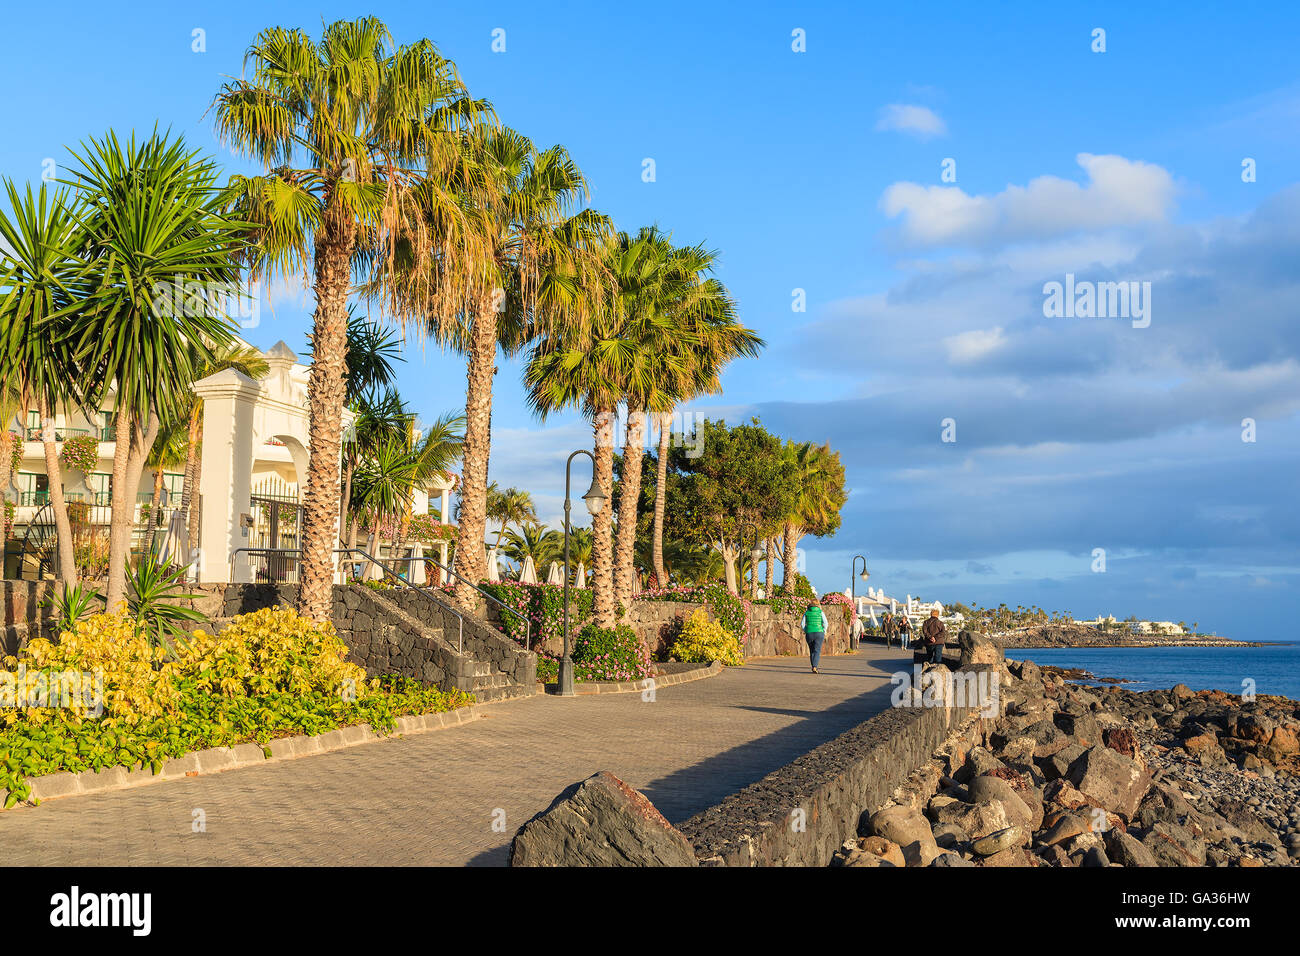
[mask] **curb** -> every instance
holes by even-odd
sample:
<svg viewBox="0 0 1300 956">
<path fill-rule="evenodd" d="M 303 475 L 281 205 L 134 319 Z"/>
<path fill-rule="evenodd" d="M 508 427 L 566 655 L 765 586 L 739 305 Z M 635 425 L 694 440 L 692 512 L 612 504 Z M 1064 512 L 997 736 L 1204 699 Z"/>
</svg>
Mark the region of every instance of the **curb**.
<svg viewBox="0 0 1300 956">
<path fill-rule="evenodd" d="M 655 689 L 712 677 L 722 672 L 726 667 L 719 661 L 714 661 L 708 666 L 673 673 L 656 675 L 650 678 L 635 681 L 613 682 L 574 682 L 575 696 L 637 692 L 643 692 L 647 689 L 644 685 L 645 680 L 653 680 Z M 547 690 L 543 692 L 548 696 L 558 696 Z M 556 687 L 556 684 L 545 684 L 546 688 Z"/>
<path fill-rule="evenodd" d="M 480 719 L 491 703 L 482 703 L 443 712 L 399 717 L 389 734 L 376 734 L 367 722 L 312 736 L 299 735 L 271 740 L 265 748 L 255 742 L 191 752 L 165 761 L 157 774 L 140 765 L 130 769 L 120 766 L 98 770 L 90 769 L 78 772 L 65 771 L 27 779 L 32 793 L 12 809 L 64 797 L 120 790 L 331 752 L 371 742 L 434 731 Z M 9 791 L 0 789 L 0 813 Z"/>
</svg>

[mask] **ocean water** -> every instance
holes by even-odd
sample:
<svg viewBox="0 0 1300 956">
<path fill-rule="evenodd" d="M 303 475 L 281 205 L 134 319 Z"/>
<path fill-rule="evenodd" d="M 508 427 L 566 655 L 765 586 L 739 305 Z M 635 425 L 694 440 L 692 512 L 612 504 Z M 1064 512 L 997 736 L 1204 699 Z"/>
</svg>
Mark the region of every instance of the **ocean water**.
<svg viewBox="0 0 1300 956">
<path fill-rule="evenodd" d="M 1279 695 L 1300 701 L 1300 642 L 1259 647 L 1175 647 L 1029 648 L 1007 649 L 1006 658 L 1016 660 L 1031 660 L 1041 665 L 1084 669 L 1098 677 L 1125 678 L 1134 682 L 1121 685 L 1125 689 L 1139 691 L 1169 688 L 1180 682 L 1195 690 L 1214 689 L 1236 694 L 1242 694 L 1244 681 L 1253 680 L 1255 693 Z"/>
</svg>

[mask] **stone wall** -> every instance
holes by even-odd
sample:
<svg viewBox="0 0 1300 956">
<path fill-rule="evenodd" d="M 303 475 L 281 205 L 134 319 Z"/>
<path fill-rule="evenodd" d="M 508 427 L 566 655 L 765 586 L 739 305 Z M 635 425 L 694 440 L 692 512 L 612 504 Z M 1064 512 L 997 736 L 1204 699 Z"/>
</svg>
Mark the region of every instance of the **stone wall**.
<svg viewBox="0 0 1300 956">
<path fill-rule="evenodd" d="M 702 866 L 828 865 L 844 841 L 863 832 L 868 815 L 886 804 L 912 773 L 926 764 L 945 741 L 956 734 L 973 734 L 983 718 L 978 709 L 962 706 L 895 707 L 866 721 L 681 824 L 679 828 L 692 842 Z M 794 810 L 801 810 L 802 829 L 792 826 Z M 974 672 L 1000 670 L 999 665 L 971 667 Z"/>
<path fill-rule="evenodd" d="M 463 621 L 447 606 L 440 607 L 405 588 L 395 588 L 381 592 L 383 598 L 427 624 L 440 628 L 447 643 L 454 647 L 463 647 L 463 653 L 477 661 L 490 663 L 494 669 L 512 681 L 530 687 L 536 680 L 536 654 L 530 653 L 495 629 L 480 621 L 467 616 Z"/>
<path fill-rule="evenodd" d="M 487 678 L 496 672 L 509 682 L 531 689 L 535 680 L 536 657 L 477 620 L 466 619 L 462 643 L 456 615 L 440 603 L 401 587 L 379 591 L 359 585 L 334 585 L 331 619 L 349 651 L 349 659 L 365 668 L 369 674 L 400 674 L 433 683 L 445 690 L 456 689 L 483 695 Z M 246 584 L 225 586 L 220 616 L 227 617 L 277 605 L 296 605 L 297 585 Z"/>
<path fill-rule="evenodd" d="M 745 657 L 808 656 L 808 648 L 800 628 L 802 612 L 778 614 L 769 605 L 752 605 L 750 619 L 750 632 L 744 644 Z M 686 618 L 701 604 L 655 601 L 635 601 L 625 620 L 650 647 L 652 654 L 664 653 L 675 638 Z M 830 609 L 828 615 L 829 628 L 822 654 L 842 654 L 848 652 L 849 627 L 836 609 Z"/>
<path fill-rule="evenodd" d="M 16 653 L 29 640 L 39 636 L 50 636 L 44 622 L 48 619 L 48 613 L 39 605 L 53 593 L 54 581 L 2 580 L 0 584 L 0 599 L 3 603 L 0 613 L 4 616 L 0 620 L 0 654 L 10 655 Z"/>
</svg>

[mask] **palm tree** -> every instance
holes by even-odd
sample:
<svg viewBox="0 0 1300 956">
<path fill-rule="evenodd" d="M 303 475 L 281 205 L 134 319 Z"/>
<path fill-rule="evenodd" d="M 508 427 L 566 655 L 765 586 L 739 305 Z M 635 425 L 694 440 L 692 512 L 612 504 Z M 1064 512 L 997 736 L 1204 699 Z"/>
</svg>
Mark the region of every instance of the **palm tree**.
<svg viewBox="0 0 1300 956">
<path fill-rule="evenodd" d="M 343 479 L 340 506 L 339 539 L 350 540 L 350 546 L 355 547 L 348 521 L 352 482 L 358 458 L 364 445 L 358 438 L 367 428 L 388 417 L 397 416 L 387 425 L 396 426 L 396 418 L 406 414 L 405 409 L 391 387 L 396 377 L 392 362 L 405 360 L 400 357 L 396 336 L 349 308 L 347 329 L 346 384 L 346 404 L 355 416 L 351 432 L 343 436 Z"/>
<path fill-rule="evenodd" d="M 405 437 L 408 423 L 413 416 L 395 389 L 388 387 L 381 393 L 363 395 L 353 402 L 354 421 L 343 443 L 344 465 L 344 479 L 341 504 L 345 517 L 340 528 L 340 538 L 348 541 L 349 547 L 355 547 L 355 522 L 348 517 L 353 512 L 353 485 L 357 469 L 367 456 L 382 444 L 398 436 Z"/>
<path fill-rule="evenodd" d="M 410 454 L 415 462 L 413 480 L 415 488 L 427 488 L 434 480 L 447 478 L 454 463 L 463 455 L 465 420 L 461 413 L 448 413 L 420 430 L 413 415 L 406 424 L 405 437 Z M 398 550 L 404 547 L 407 531 L 413 515 L 413 500 L 407 500 L 398 528 L 399 532 L 395 545 Z"/>
<path fill-rule="evenodd" d="M 737 321 L 734 302 L 723 284 L 708 275 L 716 265 L 718 254 L 702 246 L 673 247 L 667 235 L 652 227 L 640 230 L 631 255 L 621 255 L 614 271 L 629 329 L 649 355 L 638 376 L 631 377 L 627 384 L 628 430 L 625 445 L 623 475 L 632 477 L 621 484 L 619 511 L 621 531 L 616 549 L 615 598 L 626 606 L 631 600 L 635 540 L 647 412 L 660 422 L 660 439 L 651 559 L 657 580 L 666 580 L 662 548 L 670 420 L 677 404 L 702 394 L 719 392 L 721 371 L 733 358 L 757 355 L 764 341 Z"/>
<path fill-rule="evenodd" d="M 59 574 L 69 588 L 77 581 L 71 525 L 64 496 L 53 427 L 55 410 L 72 397 L 72 386 L 82 378 L 66 336 L 67 313 L 84 295 L 81 227 L 69 204 L 69 193 L 63 189 L 50 196 L 43 184 L 36 196 L 29 185 L 23 197 L 11 181 L 4 181 L 12 216 L 0 212 L 0 238 L 6 251 L 0 259 L 0 323 L 0 386 L 25 409 L 36 404 L 40 418 L 51 506 L 56 523 Z M 8 434 L 8 417 L 3 431 Z"/>
<path fill-rule="evenodd" d="M 207 306 L 175 308 L 175 290 L 189 283 L 224 289 L 236 287 L 240 273 L 238 263 L 245 226 L 222 215 L 217 166 L 177 139 L 155 133 L 145 140 L 123 143 L 111 132 L 102 140 L 89 140 L 80 153 L 73 151 L 73 182 L 79 194 L 87 263 L 97 287 L 74 315 L 71 331 L 79 354 L 94 372 L 87 383 L 92 401 L 103 401 L 110 390 L 115 396 L 115 430 L 107 601 L 111 609 L 124 599 L 135 495 L 144 463 L 162 422 L 176 416 L 201 361 L 233 342 L 232 322 Z"/>
<path fill-rule="evenodd" d="M 537 521 L 536 511 L 530 493 L 513 487 L 501 491 L 494 481 L 487 489 L 487 518 L 500 522 L 493 548 L 499 548 L 508 525 L 513 524 L 523 527 Z"/>
<path fill-rule="evenodd" d="M 506 532 L 506 545 L 503 552 L 507 557 L 519 563 L 521 569 L 526 558 L 531 557 L 540 573 L 547 563 L 562 557 L 563 541 L 563 533 L 533 522 L 525 524 L 517 531 L 513 529 Z M 571 531 L 570 542 L 570 556 L 573 560 L 573 537 Z"/>
<path fill-rule="evenodd" d="M 314 273 L 313 359 L 309 381 L 310 455 L 303 505 L 304 525 L 299 611 L 314 620 L 329 619 L 333 554 L 339 517 L 341 420 L 347 396 L 347 305 L 356 270 L 365 269 L 384 287 L 392 280 L 400 251 L 393 235 L 403 232 L 402 256 L 419 264 L 439 249 L 444 267 L 475 261 L 462 243 L 464 218 L 457 197 L 444 188 L 461 157 L 461 131 L 476 122 L 483 106 L 470 102 L 454 67 L 427 39 L 393 49 L 390 33 L 379 19 L 368 17 L 327 25 L 318 44 L 300 30 L 276 27 L 260 32 L 246 55 L 253 66 L 251 78 L 225 83 L 214 103 L 219 134 L 239 152 L 263 161 L 266 175 L 231 178 L 230 203 L 256 224 L 257 252 L 252 261 L 254 276 L 305 273 L 309 260 Z M 449 305 L 424 289 L 402 292 L 417 314 L 442 314 Z"/>
<path fill-rule="evenodd" d="M 784 549 L 782 590 L 787 593 L 793 592 L 796 578 L 796 547 L 805 533 L 823 536 L 833 533 L 840 525 L 840 509 L 846 499 L 844 487 L 844 468 L 837 452 L 832 452 L 829 445 L 787 442 L 785 451 L 797 469 L 799 493 L 781 528 Z"/>
<path fill-rule="evenodd" d="M 586 195 L 585 179 L 564 148 L 558 145 L 539 151 L 529 139 L 510 129 L 485 129 L 465 140 L 466 176 L 457 184 L 481 252 L 469 278 L 451 290 L 460 297 L 455 308 L 430 314 L 425 330 L 437 340 L 458 349 L 467 356 L 466 431 L 462 462 L 456 549 L 457 570 L 467 582 L 484 577 L 493 374 L 498 348 L 509 356 L 525 346 L 538 329 L 559 323 L 586 303 L 572 277 L 592 240 L 608 230 L 607 219 L 587 209 L 569 213 Z M 429 263 L 433 277 L 414 271 L 411 287 L 448 286 L 445 258 Z M 473 600 L 469 586 L 458 579 L 455 588 L 460 601 Z M 405 302 L 399 301 L 394 310 L 400 314 L 413 312 Z"/>
<path fill-rule="evenodd" d="M 572 568 L 576 569 L 577 565 L 581 564 L 587 567 L 591 565 L 593 546 L 593 534 L 590 528 L 580 527 L 576 528 L 570 527 L 569 542 L 570 561 Z M 563 540 L 563 533 L 560 532 L 560 547 L 562 558 Z"/>
<path fill-rule="evenodd" d="M 561 410 L 577 407 L 592 422 L 595 481 L 609 501 L 612 497 L 615 412 L 627 390 L 627 383 L 637 377 L 637 365 L 651 361 L 639 343 L 627 335 L 627 325 L 618 314 L 616 298 L 590 280 L 583 287 L 590 301 L 596 304 L 582 320 L 552 326 L 534 345 L 524 372 L 529 404 L 541 421 Z M 593 619 L 600 628 L 613 628 L 616 622 L 613 571 L 614 548 L 611 509 L 603 508 L 592 517 L 592 561 Z M 609 241 L 605 257 L 607 262 L 614 259 L 620 240 Z M 609 307 L 600 307 L 603 299 Z"/>
<path fill-rule="evenodd" d="M 203 400 L 189 388 L 183 394 L 183 417 L 187 422 L 180 512 L 185 516 L 188 534 L 188 549 L 191 554 L 197 549 L 199 541 L 199 510 L 192 507 L 201 478 L 203 427 Z M 211 353 L 195 352 L 191 358 L 198 380 L 227 369 L 234 369 L 253 379 L 260 379 L 267 374 L 269 367 L 262 353 L 256 349 L 235 341 L 219 347 Z"/>
<path fill-rule="evenodd" d="M 376 555 L 381 529 L 387 521 L 394 523 L 393 539 L 394 550 L 396 542 L 396 522 L 410 502 L 415 484 L 418 464 L 411 455 L 408 443 L 401 436 L 390 436 L 369 452 L 358 466 L 354 481 L 354 507 L 369 519 L 371 532 L 367 551 Z"/>
</svg>

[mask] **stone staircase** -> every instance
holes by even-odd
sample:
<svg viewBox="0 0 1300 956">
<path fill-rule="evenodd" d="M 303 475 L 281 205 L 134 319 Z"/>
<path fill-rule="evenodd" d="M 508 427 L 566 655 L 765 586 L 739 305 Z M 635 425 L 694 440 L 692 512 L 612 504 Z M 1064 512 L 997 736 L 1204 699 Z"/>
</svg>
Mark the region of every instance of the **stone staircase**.
<svg viewBox="0 0 1300 956">
<path fill-rule="evenodd" d="M 349 658 L 372 674 L 402 674 L 445 689 L 473 694 L 478 702 L 497 701 L 536 694 L 535 657 L 489 624 L 467 617 L 462 624 L 457 611 L 436 595 L 407 589 L 376 590 L 358 585 L 334 586 L 332 621 L 350 651 Z M 236 615 L 280 604 L 296 604 L 296 585 L 228 585 L 219 608 L 205 627 L 218 634 Z"/>
<path fill-rule="evenodd" d="M 479 702 L 490 702 L 528 696 L 538 692 L 536 687 L 528 688 L 514 681 L 507 675 L 496 669 L 489 661 L 474 661 L 473 684 L 471 691 Z"/>
</svg>

